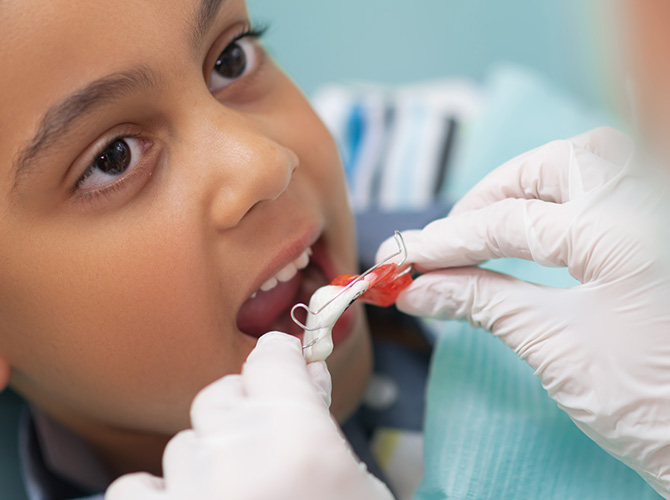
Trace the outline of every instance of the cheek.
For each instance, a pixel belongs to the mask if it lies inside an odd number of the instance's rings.
[[[314,181],[316,187],[327,200],[346,205],[346,189],[344,173],[335,142],[327,129],[298,88],[284,75],[280,72],[275,80],[276,84],[271,98],[265,105],[271,112],[264,111],[262,119],[267,134],[279,143],[293,150],[299,156],[302,173]]]
[[[336,143],[325,126],[302,94],[286,76],[279,72],[272,96],[265,105],[261,120],[266,133],[279,143],[293,150],[299,158],[300,164],[294,183],[294,189],[303,189],[301,196],[317,206],[324,211],[328,222],[325,237],[333,251],[333,256],[342,269],[349,269],[353,274],[357,265],[353,219],[348,201],[346,180]]]
[[[161,220],[156,213],[148,224],[134,225],[122,222],[111,224],[102,232],[61,227],[61,231],[42,234],[39,252],[23,247],[9,282],[10,296],[2,297],[2,304],[12,303],[11,350],[16,369],[26,373],[47,391],[53,392],[83,413],[100,412],[106,419],[121,409],[134,426],[151,416],[184,413],[196,391],[223,374],[239,370],[251,347],[251,340],[236,333],[230,312],[223,306],[226,301],[207,262],[196,230],[184,221]]]
[[[351,268],[356,265],[353,221],[347,193],[346,179],[337,147],[334,140],[327,129],[305,100],[302,106],[303,112],[295,117],[295,125],[285,139],[297,153],[300,158],[304,176],[309,179],[312,184],[329,216],[329,233],[331,245],[338,246],[337,255],[347,255],[346,267]]]

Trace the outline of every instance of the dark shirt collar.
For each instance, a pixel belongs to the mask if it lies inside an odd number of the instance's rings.
[[[102,498],[102,493],[110,482],[99,461],[85,442],[70,431],[34,408],[26,405],[20,421],[19,434],[19,449],[24,481],[30,500],[69,500],[79,498]]]

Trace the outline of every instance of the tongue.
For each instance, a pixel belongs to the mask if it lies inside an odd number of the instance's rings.
[[[287,282],[281,282],[273,289],[267,292],[258,291],[257,296],[246,301],[241,308],[238,314],[237,320],[238,328],[243,332],[255,337],[259,337],[270,330],[272,326],[279,318],[295,301],[300,285],[301,277],[302,273],[300,271],[294,278]]]
[[[281,283],[273,289],[267,292],[259,291],[257,297],[248,299],[242,306],[238,314],[237,321],[238,329],[244,333],[258,338],[269,331],[277,330],[293,334],[299,334],[303,332],[290,320],[290,310],[295,303],[302,302],[307,303],[313,293],[327,281],[321,270],[311,263],[304,271],[300,272],[289,282]]]

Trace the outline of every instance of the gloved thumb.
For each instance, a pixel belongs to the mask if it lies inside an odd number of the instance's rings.
[[[298,338],[281,332],[272,332],[264,334],[259,340],[256,347],[249,356],[243,368],[242,375],[247,395],[253,397],[259,397],[269,400],[273,399],[299,401],[303,403],[317,403],[321,407],[323,403],[323,392],[330,392],[329,383],[329,375],[323,371],[323,367],[314,367],[309,369],[304,357],[302,345]],[[312,374],[319,371],[316,383]]]
[[[542,365],[544,358],[537,348],[543,344],[542,340],[559,333],[561,323],[561,306],[564,290],[545,287],[525,282],[512,277],[487,270],[471,267],[430,272],[417,278],[412,285],[399,296],[397,306],[401,311],[414,315],[439,319],[457,319],[469,321],[474,327],[486,329],[497,336],[536,369]]]
[[[326,408],[330,408],[332,400],[332,380],[325,361],[311,362],[307,366],[307,370],[310,376],[312,383],[324,402]]]

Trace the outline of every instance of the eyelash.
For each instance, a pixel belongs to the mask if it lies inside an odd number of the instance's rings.
[[[223,53],[231,46],[243,40],[247,39],[257,41],[263,38],[269,29],[269,25],[265,23],[254,23],[243,27],[219,52],[216,59],[220,58]],[[258,60],[255,66],[253,74],[247,74],[244,80],[249,81],[261,68],[266,58],[266,54],[263,48],[256,46],[256,53]],[[205,81],[209,87],[212,83],[209,77],[212,73],[214,64],[206,68],[205,74],[207,75]],[[212,95],[218,95],[222,89],[211,89]],[[227,86],[233,86],[234,82]],[[237,79],[242,81],[242,78]]]
[[[268,31],[269,27],[268,23],[254,23],[245,27],[244,27],[242,31],[231,40],[227,46],[235,43],[244,38],[262,39]]]
[[[93,200],[101,196],[108,196],[113,194],[120,190],[130,180],[138,174],[142,172],[145,167],[140,159],[140,163],[127,174],[121,177],[117,180],[105,186],[89,191],[81,191],[80,188],[84,181],[91,175],[92,165],[90,164],[76,182],[73,190],[73,194],[77,194],[80,199],[87,201]],[[259,41],[268,31],[269,25],[265,23],[255,23],[246,26],[235,36],[230,40],[223,50],[229,46],[245,38],[251,38]],[[140,134],[127,134],[116,136],[104,144],[96,153],[92,158],[91,162],[100,155],[118,140],[133,138],[138,138]]]
[[[81,185],[92,173],[93,166],[91,163],[97,158],[112,145],[116,142],[121,140],[137,138],[139,137],[139,134],[123,134],[115,136],[110,140],[105,142],[105,144],[100,148],[99,148],[93,156],[89,165],[84,172],[79,178],[76,183],[75,189],[79,189]]]
[[[125,184],[137,175],[142,173],[145,167],[139,165],[134,168],[132,172],[105,186],[91,191],[83,191],[78,193],[78,197],[81,201],[88,202],[92,202],[97,200],[101,197],[108,197],[113,195],[124,188]]]
[[[85,190],[81,190],[81,187],[84,182],[92,173],[93,166],[92,162],[117,141],[121,140],[141,138],[140,134],[132,134],[128,133],[115,136],[104,144],[93,156],[89,165],[76,182],[72,192],[79,199],[83,201],[93,201],[102,196],[108,196],[112,195],[122,188],[129,181],[138,175],[144,173],[147,168],[145,158],[150,152],[152,146],[142,154],[142,158],[138,159],[138,164],[132,168],[129,172],[110,183],[95,189]]]

